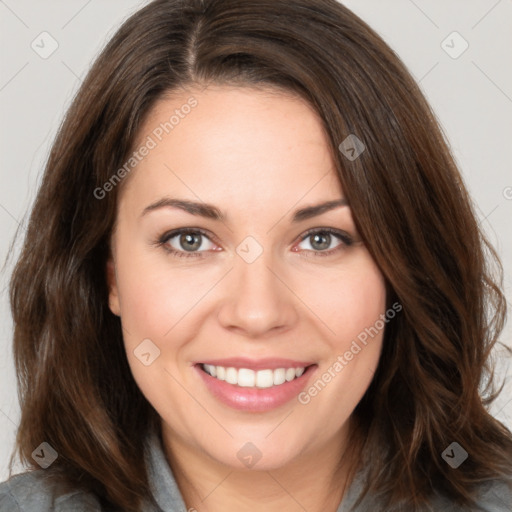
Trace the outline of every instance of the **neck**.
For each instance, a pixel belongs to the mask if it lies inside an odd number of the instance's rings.
[[[199,512],[233,512],[241,510],[250,510],[256,512],[281,512],[285,510],[308,510],[308,512],[336,512],[353,478],[355,443],[347,449],[348,425],[337,437],[326,441],[321,447],[313,452],[303,454],[283,466],[269,470],[242,469],[222,464],[183,441],[163,426],[162,438],[166,456],[188,510],[195,510]]]

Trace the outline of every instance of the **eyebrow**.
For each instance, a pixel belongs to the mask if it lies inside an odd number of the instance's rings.
[[[163,208],[177,208],[193,215],[224,222],[227,218],[216,206],[205,203],[168,197],[164,197],[144,208],[141,214],[141,217],[153,211]],[[341,206],[347,206],[348,202],[344,197],[340,199],[329,201],[315,205],[302,208],[295,211],[292,220],[294,224],[314,217]]]

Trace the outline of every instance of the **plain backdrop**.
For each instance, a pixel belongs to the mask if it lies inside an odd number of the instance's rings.
[[[420,85],[436,113],[476,205],[480,221],[501,256],[505,269],[505,291],[510,305],[512,273],[512,72],[511,61],[512,39],[512,2],[507,0],[348,0],[342,2],[369,23],[400,56]],[[127,16],[146,3],[139,0],[0,0],[0,116],[0,255],[2,264],[17,228],[20,232],[12,253],[0,277],[0,482],[8,477],[8,460],[12,450],[19,417],[19,409],[12,355],[12,323],[9,310],[7,287],[9,275],[19,250],[30,207],[34,198],[51,143],[65,111],[95,56]],[[492,413],[512,429],[512,390],[506,361],[501,350],[497,355],[500,376],[506,381],[503,393],[492,407]],[[508,323],[501,340],[512,347],[511,322]]]

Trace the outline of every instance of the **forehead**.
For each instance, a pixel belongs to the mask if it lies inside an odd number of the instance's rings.
[[[151,149],[130,174],[126,193],[144,200],[153,199],[156,194],[183,192],[188,198],[194,195],[209,202],[231,200],[243,202],[252,201],[256,198],[260,201],[277,201],[293,204],[306,194],[323,199],[339,197],[340,190],[328,141],[322,123],[314,109],[303,99],[293,94],[271,89],[264,90],[247,87],[211,86],[207,88],[175,92],[159,100],[149,113],[139,132],[135,149],[151,141]]]

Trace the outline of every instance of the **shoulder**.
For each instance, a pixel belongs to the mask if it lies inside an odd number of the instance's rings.
[[[512,503],[512,481],[497,480],[480,485],[477,495],[477,505],[469,510],[467,507],[460,507],[455,505],[450,501],[440,498],[433,500],[434,510],[445,512],[510,512]]]
[[[512,475],[510,478],[493,480],[479,485],[476,494],[476,505],[471,508],[455,504],[451,499],[441,493],[432,495],[428,503],[421,508],[421,512],[512,512]],[[364,496],[358,506],[354,509],[354,505],[362,489],[362,475],[358,475],[340,506],[337,512],[371,512],[383,510],[382,502],[378,496],[368,494]],[[385,509],[389,512],[403,512],[403,505],[398,505]]]
[[[95,496],[79,491],[63,494],[59,494],[55,485],[45,478],[44,470],[36,470],[13,476],[8,480],[0,484],[0,512],[62,512],[72,510],[78,510],[85,512],[101,512],[102,510],[98,500]]]
[[[481,487],[481,490],[479,494],[478,504],[485,512],[510,512],[512,508],[512,478],[507,481],[503,480],[496,480]]]

